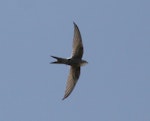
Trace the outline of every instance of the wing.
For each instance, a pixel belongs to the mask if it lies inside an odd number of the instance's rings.
[[[80,67],[74,67],[72,66],[71,65],[69,74],[66,87],[65,94],[63,98],[63,100],[69,96],[73,90],[79,78],[80,74]]]
[[[77,58],[81,59],[83,54],[83,47],[81,35],[78,27],[74,22],[74,31],[73,44],[72,57],[73,58]]]

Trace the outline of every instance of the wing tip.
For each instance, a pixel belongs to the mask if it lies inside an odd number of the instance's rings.
[[[62,102],[65,98],[64,96],[62,99]]]
[[[64,100],[69,96],[63,95],[65,96],[61,99]]]
[[[76,25],[76,24],[73,20],[73,24]]]
[[[78,27],[76,23],[73,21],[74,26],[77,27]]]

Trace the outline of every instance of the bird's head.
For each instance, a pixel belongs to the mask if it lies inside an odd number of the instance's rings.
[[[86,65],[87,63],[88,65],[88,62],[84,60],[81,60],[83,61],[79,64],[82,66]]]

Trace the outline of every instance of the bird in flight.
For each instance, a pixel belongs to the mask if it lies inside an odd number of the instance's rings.
[[[75,22],[74,24],[73,22],[74,26],[74,30],[73,45],[72,53],[71,57],[66,59],[66,58],[57,57],[55,56],[50,56],[55,59],[57,60],[53,62],[50,63],[55,64],[65,64],[70,66],[70,70],[66,86],[66,88],[64,96],[62,100],[63,100],[69,96],[73,90],[79,78],[80,74],[80,67],[88,63],[87,61],[83,60],[82,59],[84,48],[83,50],[83,45],[81,35],[78,27]]]

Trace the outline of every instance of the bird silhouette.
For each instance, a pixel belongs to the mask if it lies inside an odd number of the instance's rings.
[[[66,88],[64,96],[62,100],[63,100],[69,96],[73,90],[79,78],[80,74],[80,67],[88,63],[87,61],[83,60],[82,59],[84,49],[83,47],[82,38],[78,27],[75,22],[73,22],[74,26],[74,31],[73,44],[73,48],[71,57],[69,58],[68,59],[54,56],[50,56],[55,59],[57,60],[53,62],[50,63],[55,64],[65,64],[70,66],[70,70],[69,75],[67,81]]]

